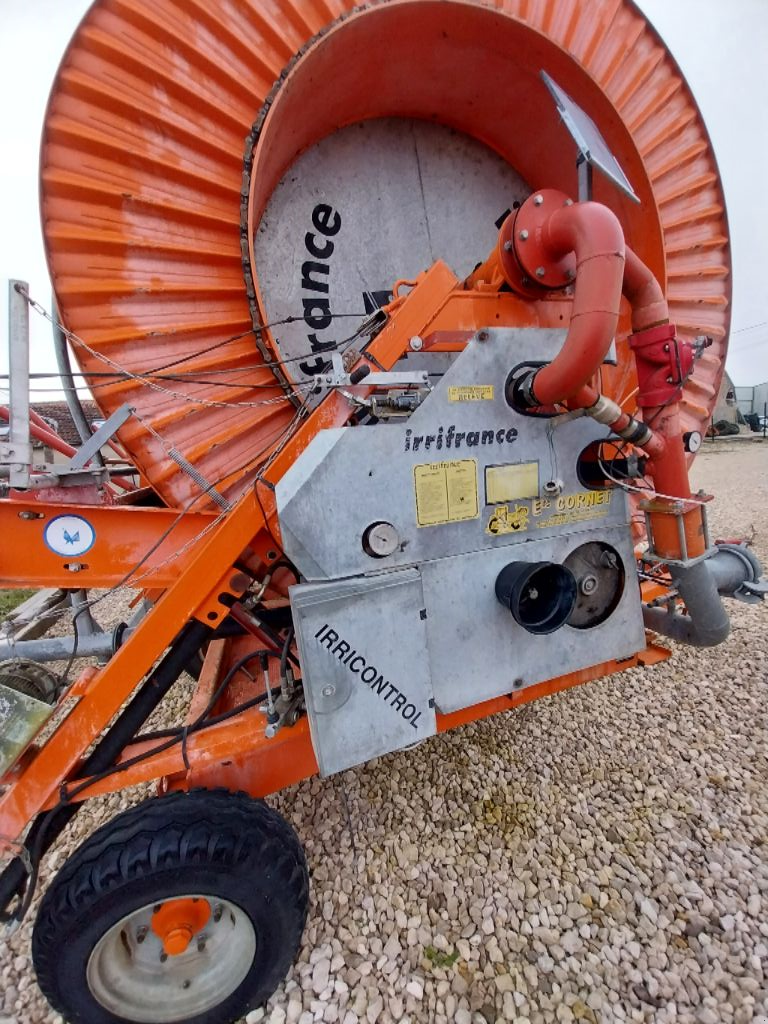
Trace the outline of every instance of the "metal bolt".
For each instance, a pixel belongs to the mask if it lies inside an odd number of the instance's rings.
[[[197,937],[197,948],[198,952],[204,952],[206,945],[207,936],[203,933]]]
[[[519,688],[523,686],[524,680],[521,678],[516,678],[513,682],[513,687],[515,688]]]
[[[66,566],[67,570],[73,573],[77,573],[81,571],[85,567],[80,563],[71,563]]]
[[[326,376],[326,383],[331,384],[333,381],[333,377],[329,375],[330,376]]]
[[[160,953],[160,959],[161,963],[165,963],[166,962],[168,958],[168,954],[163,951],[163,952]]]
[[[540,266],[536,268],[536,273],[537,277],[541,277],[540,278],[544,276],[546,272],[544,266]]]
[[[191,981],[187,979],[183,982],[182,987],[185,989],[189,989],[191,985]]]
[[[217,904],[214,908],[213,913],[213,919],[215,923],[219,922],[221,918],[223,913],[223,909],[221,905]]]
[[[330,697],[334,695],[336,691],[336,687],[332,685],[328,685],[322,688],[322,695],[325,697]]]
[[[583,594],[588,595],[592,593],[597,589],[598,581],[596,577],[592,575],[586,575],[580,582],[580,588]]]
[[[567,280],[572,281],[576,276],[576,271],[572,268],[567,268],[565,274]]]
[[[530,283],[529,277],[523,276],[521,280],[521,284],[524,286],[528,286]]]
[[[666,383],[671,384],[673,384],[673,378],[672,376],[668,376],[666,379]]]
[[[538,206],[542,205],[544,200],[542,195],[539,194],[534,197],[534,205]]]
[[[569,198],[567,198],[564,202],[563,206],[567,207],[573,205],[573,200]]]
[[[529,233],[527,229],[523,229],[519,232],[518,236],[520,240],[525,241],[529,237]]]
[[[477,334],[477,340],[480,342],[486,342],[489,337],[489,332],[486,330],[480,330]]]
[[[423,341],[420,336],[415,336],[410,339],[410,348],[414,351],[420,351],[423,347]]]
[[[512,250],[513,246],[512,241],[508,240],[504,242],[503,249],[508,252]]]
[[[663,350],[665,353],[669,352],[669,345],[666,345],[665,343]]]
[[[143,926],[138,929],[136,936],[136,941],[139,943],[143,943],[145,940],[148,933],[148,928],[145,926]]]

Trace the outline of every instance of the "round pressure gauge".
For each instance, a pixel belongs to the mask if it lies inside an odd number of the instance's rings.
[[[700,432],[696,431],[685,432],[683,436],[684,447],[687,453],[696,453],[701,446],[703,438]]]

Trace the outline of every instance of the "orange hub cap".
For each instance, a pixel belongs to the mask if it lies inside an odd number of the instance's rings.
[[[206,925],[211,915],[211,910],[208,901],[202,898],[180,898],[163,903],[153,914],[151,924],[152,930],[161,940],[164,952],[171,957],[184,953],[190,942]]]

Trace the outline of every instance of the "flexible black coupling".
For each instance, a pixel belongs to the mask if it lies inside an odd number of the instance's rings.
[[[505,384],[505,397],[508,404],[514,409],[523,410],[535,408],[541,404],[535,396],[533,385],[539,368],[534,369],[514,370],[509,374]]]
[[[622,438],[636,445],[641,447],[649,442],[653,436],[651,431],[646,424],[629,416],[629,422],[627,426],[620,430],[616,431]]]

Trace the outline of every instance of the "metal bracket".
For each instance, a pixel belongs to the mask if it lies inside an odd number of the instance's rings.
[[[114,435],[117,431],[130,417],[134,411],[130,405],[124,404],[113,413],[92,435],[78,450],[71,459],[67,468],[71,470],[83,470],[87,464],[96,454]]]
[[[290,697],[286,697],[281,694],[274,700],[274,707],[278,715],[275,721],[267,724],[265,728],[265,737],[270,740],[285,726],[294,726],[300,715],[304,698],[303,690],[298,690]],[[269,710],[266,703],[260,707],[262,713],[267,714]]]
[[[410,372],[406,371],[372,372],[358,377],[355,371],[351,374],[345,370],[341,353],[333,352],[331,358],[332,366],[330,371],[314,376],[314,383],[316,388],[333,387],[350,387],[356,384],[363,384],[367,387],[404,387],[411,386],[422,387],[428,385],[429,379],[427,371]]]

